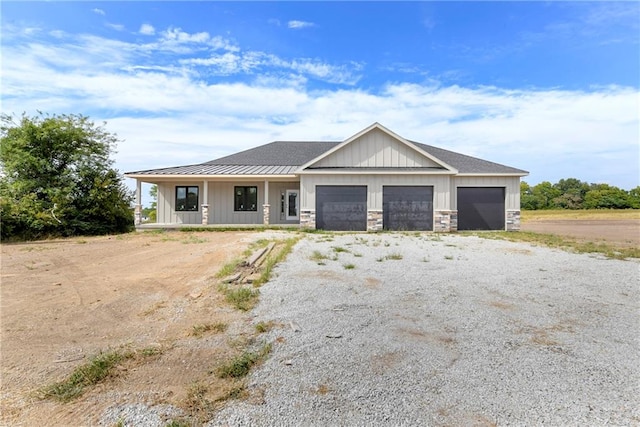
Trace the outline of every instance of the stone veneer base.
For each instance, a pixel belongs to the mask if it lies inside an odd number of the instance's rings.
[[[367,231],[381,231],[383,228],[383,214],[382,210],[367,210]]]
[[[521,210],[507,210],[506,215],[506,231],[519,231],[521,228]]]
[[[316,229],[316,215],[315,210],[300,210],[300,227],[307,229]]]
[[[202,222],[201,220],[202,225],[206,225],[208,224],[209,214],[209,205],[207,204],[203,204],[201,205],[202,211]]]
[[[458,214],[457,210],[438,210],[434,212],[434,232],[456,232],[458,224]]]
[[[268,204],[264,204],[263,207],[263,225],[269,225],[270,221],[270,205]]]

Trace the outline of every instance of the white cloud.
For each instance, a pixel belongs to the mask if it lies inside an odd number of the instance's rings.
[[[117,31],[124,31],[125,28],[124,25],[120,24],[110,23],[106,23],[105,26],[106,26]]]
[[[152,25],[148,24],[144,23],[146,24],[142,24],[139,30],[139,33],[145,35],[154,35],[155,33],[155,29]]]
[[[293,29],[301,29],[315,26],[315,24],[311,22],[296,20],[290,20],[292,21],[288,21],[288,28]]]
[[[204,33],[189,34],[175,28],[150,43],[136,44],[89,35],[63,37],[48,44],[29,38],[3,45],[2,82],[3,112],[33,114],[37,110],[53,113],[83,113],[97,121],[108,120],[107,128],[123,138],[116,159],[118,168],[125,171],[200,162],[279,139],[343,140],[376,120],[406,138],[530,170],[529,183],[573,177],[592,182],[607,181],[627,189],[638,186],[639,90],[626,87],[595,87],[587,91],[533,89],[509,90],[497,87],[465,87],[453,85],[392,83],[368,90],[348,86],[312,91],[307,85],[309,77],[333,81],[355,79],[354,75],[365,70],[363,64],[327,65],[320,60],[300,58],[285,60],[269,53],[242,51],[227,40]],[[201,72],[208,66],[231,73],[246,72],[254,78],[202,79]],[[164,52],[173,52],[183,46],[190,52],[205,48],[206,57],[180,57],[167,61]]]
[[[92,12],[99,15],[105,16],[106,14],[104,10],[98,8],[94,8],[93,10],[92,8]]]

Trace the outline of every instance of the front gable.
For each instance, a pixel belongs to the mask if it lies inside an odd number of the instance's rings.
[[[375,122],[374,124],[301,167],[299,171],[323,169],[372,169],[417,168],[443,172],[456,173],[455,169]]]

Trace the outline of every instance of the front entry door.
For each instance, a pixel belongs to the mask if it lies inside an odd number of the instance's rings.
[[[285,200],[285,204],[286,220],[299,220],[299,190],[286,190]]]

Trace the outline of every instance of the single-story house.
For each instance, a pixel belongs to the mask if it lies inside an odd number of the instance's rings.
[[[156,184],[158,189],[157,224],[239,225],[244,224],[279,224],[329,230],[430,230],[440,232],[463,230],[518,230],[520,226],[520,178],[529,172],[405,139],[379,124],[375,123],[346,140],[333,142],[278,141],[199,164],[130,172],[124,175],[137,180],[136,225],[140,224],[140,195],[142,182]]]

